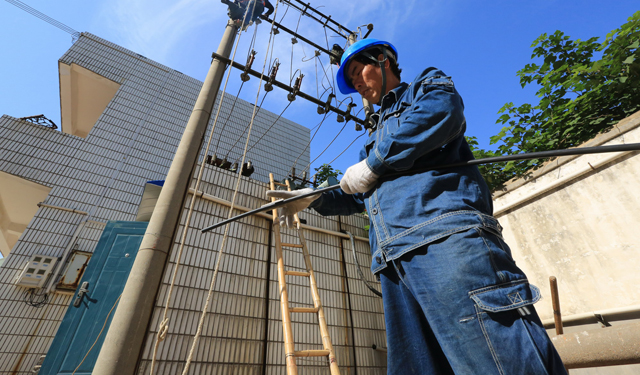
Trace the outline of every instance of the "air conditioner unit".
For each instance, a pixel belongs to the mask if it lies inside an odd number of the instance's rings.
[[[32,288],[39,288],[43,286],[53,269],[59,258],[45,255],[33,255],[17,279],[14,285]]]

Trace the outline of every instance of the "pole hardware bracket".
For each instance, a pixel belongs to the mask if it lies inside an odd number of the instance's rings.
[[[325,102],[324,106],[320,105],[317,108],[317,113],[321,115],[322,114],[326,113],[331,109],[329,109],[331,101],[335,98],[335,96],[332,91],[329,95],[326,102]]]
[[[211,53],[213,58],[233,67],[240,70],[244,70],[246,68],[241,64],[231,60],[230,59],[215,52]],[[317,105],[324,105],[325,103],[312,96],[301,91],[297,91],[296,95]],[[293,92],[295,90],[293,88],[285,84],[274,79],[272,85],[285,90],[289,92]],[[262,80],[262,73],[249,69],[247,73]],[[328,106],[331,111],[344,116],[346,113],[338,108],[333,106]],[[353,120],[359,123],[364,124],[364,120],[354,117],[353,116]]]
[[[347,109],[345,117],[346,122],[347,122],[354,118],[353,117],[351,114],[351,112],[352,108],[358,106],[354,103],[352,102],[347,105]]]

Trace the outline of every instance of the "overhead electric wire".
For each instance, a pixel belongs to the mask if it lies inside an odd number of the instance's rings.
[[[5,0],[8,2],[16,6],[30,14],[68,33],[72,35],[72,37],[77,38],[80,36],[80,32],[77,31],[61,22],[54,19],[48,16],[24,3],[18,0]]]
[[[225,158],[229,157],[230,153],[235,147],[240,140],[244,135],[247,129],[246,127],[241,134],[227,152]],[[259,106],[258,107],[258,112],[256,112],[256,116],[260,109],[261,109],[268,92],[265,92],[265,93],[261,102]],[[237,162],[238,160],[234,161]]]
[[[263,139],[265,135],[269,133],[269,132],[277,123],[277,122],[283,114],[288,108],[292,103],[293,102],[289,102],[287,105],[272,124],[254,144],[248,148],[247,153],[256,146]]]
[[[346,127],[347,123],[348,124],[345,120],[345,123],[341,129],[331,141],[319,155],[306,166],[303,170],[304,171],[309,170],[310,166],[319,158],[323,155],[326,150],[331,146]]]
[[[298,156],[294,162],[291,168],[292,171],[295,167],[296,167],[297,163],[300,158],[306,151],[317,134],[328,115],[328,113],[325,113],[323,118],[320,123],[316,126],[317,128],[310,140],[307,144],[303,150]]]

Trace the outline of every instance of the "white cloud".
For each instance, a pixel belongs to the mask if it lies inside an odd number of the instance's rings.
[[[182,0],[177,2],[166,0],[117,0],[103,9],[102,17],[107,19],[113,31],[118,35],[119,43],[139,53],[157,61],[162,62],[177,44],[195,29],[205,24],[218,21],[224,22],[227,17],[225,13],[219,11],[225,8],[209,0]]]

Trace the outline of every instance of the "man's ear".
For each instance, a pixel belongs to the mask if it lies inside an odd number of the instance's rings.
[[[387,60],[385,62],[385,68],[389,68],[390,66],[390,61],[388,57]],[[378,59],[378,61],[382,61],[384,60],[384,56],[383,54],[379,54]]]

